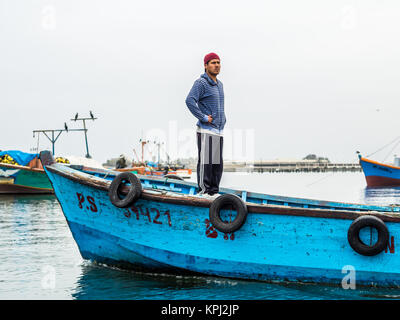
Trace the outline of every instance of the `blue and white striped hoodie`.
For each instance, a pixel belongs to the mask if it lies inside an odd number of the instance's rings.
[[[207,73],[203,73],[200,78],[196,80],[186,99],[186,104],[191,113],[198,119],[197,126],[203,129],[209,130],[213,132],[221,134],[226,122],[226,119],[224,111],[224,94],[222,82],[217,79],[216,83],[209,77]],[[211,115],[213,119],[211,123],[208,122],[208,115]]]

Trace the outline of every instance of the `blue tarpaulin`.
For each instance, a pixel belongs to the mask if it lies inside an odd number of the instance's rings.
[[[15,160],[19,165],[23,165],[24,166],[28,164],[31,160],[38,156],[38,154],[26,153],[21,151],[15,150],[9,150],[5,151],[0,151],[0,157],[1,157],[7,154]]]
[[[157,163],[148,161],[147,164],[148,165],[146,166],[157,167]]]

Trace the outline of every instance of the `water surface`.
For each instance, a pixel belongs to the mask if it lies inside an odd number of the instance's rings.
[[[52,195],[43,195],[17,196],[1,195],[0,203],[0,299],[173,299],[232,299],[236,300],[273,299],[400,299],[400,289],[357,288],[356,290],[345,290],[340,287],[309,284],[275,284],[253,281],[236,280],[204,276],[179,276],[139,273],[112,268],[82,260],[56,198]],[[272,194],[327,200],[379,205],[400,204],[400,188],[367,189],[364,176],[360,171],[355,173],[262,173],[247,174],[241,173],[224,173],[221,186]]]

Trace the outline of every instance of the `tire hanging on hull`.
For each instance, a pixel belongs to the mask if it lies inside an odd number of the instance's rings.
[[[247,216],[247,207],[243,200],[237,196],[232,194],[223,194],[215,199],[212,203],[209,210],[209,215],[210,221],[215,228],[220,231],[226,233],[231,233],[240,229],[246,220]],[[225,207],[230,205],[237,211],[237,215],[233,221],[228,223],[223,221],[220,216],[220,211]]]
[[[353,250],[362,255],[367,256],[374,256],[380,253],[387,247],[389,239],[389,232],[384,222],[380,219],[374,216],[369,215],[365,215],[358,218],[353,221],[348,230],[348,236],[347,234],[348,241]],[[359,234],[361,229],[367,227],[371,227],[377,230],[378,234],[378,240],[375,244],[371,246],[367,245],[360,239]]]
[[[114,206],[121,208],[126,208],[130,206],[137,201],[140,196],[142,192],[142,186],[140,180],[133,173],[129,172],[122,172],[115,177],[111,183],[109,190],[109,196],[110,200]],[[130,188],[128,193],[124,198],[120,193],[120,189],[124,182],[130,183]]]

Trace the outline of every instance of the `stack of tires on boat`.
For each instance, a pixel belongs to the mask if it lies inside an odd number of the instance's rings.
[[[210,221],[215,228],[224,233],[231,233],[237,231],[245,223],[247,216],[247,207],[241,198],[233,194],[223,194],[216,198],[212,203],[209,210],[209,215]],[[109,193],[109,198],[113,205],[120,208],[126,208],[134,204],[139,198],[142,192],[142,186],[140,181],[137,176],[130,172],[124,172],[117,175],[113,180],[110,186]],[[226,222],[221,219],[220,213],[223,208],[229,207],[229,206],[234,208],[237,214],[235,218],[232,222]],[[121,186],[126,183],[130,183],[130,188],[128,194],[123,198],[120,192]]]

